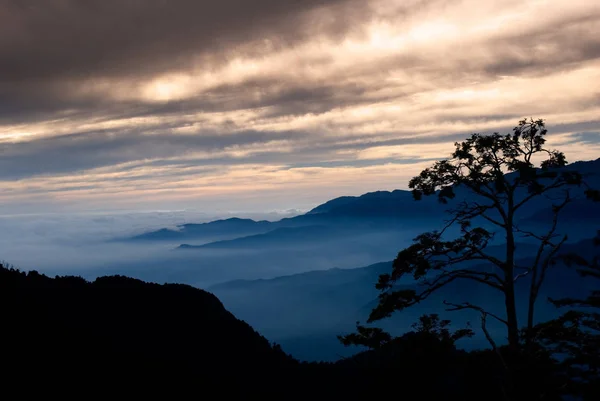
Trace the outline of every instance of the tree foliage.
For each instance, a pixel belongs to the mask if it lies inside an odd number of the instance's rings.
[[[415,334],[432,338],[441,343],[453,346],[460,339],[473,336],[474,332],[469,328],[459,329],[453,332],[450,329],[451,320],[441,319],[438,314],[425,314],[420,317],[418,321],[412,325],[413,330]],[[339,340],[346,346],[353,345],[359,345],[376,350],[388,345],[397,339],[393,338],[391,335],[380,328],[374,327],[366,327],[357,322],[356,327],[356,333],[352,333],[345,336],[338,336]]]

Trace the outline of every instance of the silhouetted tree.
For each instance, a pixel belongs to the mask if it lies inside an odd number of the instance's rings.
[[[469,328],[458,329],[452,333],[449,328],[451,321],[446,319],[441,320],[438,314],[427,314],[421,316],[418,322],[412,325],[413,329],[418,333],[430,335],[438,339],[440,342],[454,345],[457,340],[468,337],[472,337],[475,333]]]
[[[454,346],[455,342],[466,337],[472,337],[474,334],[470,328],[459,329],[451,333],[449,326],[452,322],[449,320],[441,320],[438,314],[427,314],[421,316],[418,321],[411,326],[417,335],[426,336],[433,338],[444,344]],[[345,336],[338,336],[338,338],[345,346],[354,345],[360,345],[375,350],[380,349],[395,340],[391,335],[380,328],[374,327],[366,327],[361,325],[357,321],[357,332],[349,334]]]
[[[547,132],[543,120],[522,120],[512,134],[502,135],[495,133],[491,135],[474,134],[464,142],[455,144],[456,148],[451,159],[437,162],[430,168],[425,169],[408,183],[415,199],[436,194],[443,205],[456,197],[456,191],[464,191],[463,200],[448,211],[451,217],[443,229],[419,235],[411,246],[401,251],[394,261],[392,273],[381,275],[376,287],[380,290],[379,303],[369,316],[369,323],[388,317],[394,312],[419,303],[441,288],[457,280],[467,280],[486,285],[505,296],[506,317],[502,318],[468,302],[461,304],[449,304],[451,309],[474,309],[503,323],[507,327],[509,346],[516,349],[519,345],[519,328],[515,296],[515,282],[526,275],[530,276],[531,282],[528,306],[527,327],[533,327],[535,302],[552,259],[566,240],[566,236],[559,238],[555,235],[560,212],[572,199],[570,188],[583,185],[583,178],[578,172],[562,169],[567,163],[563,153],[545,148],[545,136]],[[553,222],[549,231],[541,235],[521,229],[517,224],[516,215],[528,202],[535,202],[540,196],[553,200]],[[533,265],[515,266],[515,238],[519,234],[539,240],[539,247]],[[506,253],[502,259],[486,253],[486,247],[498,230],[506,238]],[[409,289],[395,290],[394,284],[408,274],[424,286],[422,291]],[[448,228],[458,226],[461,232],[457,239],[445,240],[444,235]],[[493,268],[485,269],[463,267],[466,261],[482,261]],[[474,224],[484,222],[496,229],[496,232]],[[545,157],[537,168],[533,162],[541,156]]]
[[[567,162],[563,152],[545,148],[547,130],[544,120],[521,120],[511,133],[504,135],[494,133],[490,135],[474,134],[465,141],[455,144],[455,150],[450,159],[439,161],[412,179],[409,184],[415,199],[419,200],[424,196],[437,195],[440,204],[452,204],[448,211],[450,218],[441,230],[424,233],[415,238],[414,244],[401,251],[394,260],[392,273],[380,275],[376,288],[380,290],[379,303],[371,312],[368,322],[375,322],[422,301],[437,291],[458,280],[482,284],[504,297],[505,316],[494,314],[468,301],[461,303],[444,302],[450,310],[472,309],[481,313],[481,326],[492,347],[498,351],[496,344],[486,328],[487,318],[495,319],[506,326],[509,354],[517,354],[521,346],[520,326],[517,317],[515,283],[527,275],[530,280],[525,337],[526,343],[530,345],[529,334],[534,324],[535,305],[541,287],[554,258],[568,237],[556,235],[560,211],[576,198],[573,189],[582,187],[589,195],[598,194],[587,187],[580,173],[566,168]],[[544,233],[530,232],[518,224],[518,215],[521,210],[542,199],[551,203],[553,217],[550,228]],[[528,266],[517,266],[515,262],[516,239],[520,235],[537,241],[538,246],[533,263]],[[505,238],[505,253],[500,258],[487,251],[487,246],[497,233]],[[401,288],[395,284],[405,276],[411,276],[419,285],[418,289]],[[385,338],[385,333],[358,325],[358,334],[371,334],[376,338]],[[361,342],[362,336],[351,335],[340,337],[343,343]],[[459,234],[455,239],[447,239],[449,230],[457,227]]]
[[[337,362],[335,366],[346,369],[347,378],[354,377],[372,390],[366,395],[372,397],[374,389],[385,388],[391,382],[401,383],[407,388],[411,383],[420,382],[427,376],[430,387],[418,389],[420,397],[436,399],[441,397],[456,396],[464,401],[462,391],[468,388],[461,375],[464,352],[458,351],[455,345],[457,340],[474,335],[470,329],[450,330],[450,320],[443,320],[436,314],[422,315],[417,322],[412,325],[412,330],[400,336],[392,337],[381,329],[359,326],[358,332],[341,339],[347,345],[361,344],[371,349]]]

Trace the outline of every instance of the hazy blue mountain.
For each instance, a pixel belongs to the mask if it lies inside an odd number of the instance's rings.
[[[390,192],[380,191],[353,197],[348,196],[334,199],[315,208],[306,214],[273,222],[244,219],[231,219],[202,224],[183,225],[180,231],[162,230],[146,235],[160,239],[156,241],[129,241],[120,245],[139,248],[140,255],[146,250],[151,251],[151,257],[131,259],[123,258],[109,266],[103,264],[85,271],[86,277],[123,272],[145,280],[164,282],[178,281],[201,287],[205,287],[235,279],[271,278],[316,270],[325,270],[335,267],[346,269],[393,259],[400,250],[411,244],[413,238],[423,232],[441,228],[444,220],[443,212],[454,204],[440,205],[435,197],[427,197],[420,201],[413,200],[411,192],[398,190]],[[569,233],[570,242],[593,236],[596,228],[597,205],[579,200],[565,211],[566,220],[559,224],[559,233]],[[541,233],[549,227],[548,214],[552,204],[547,200],[539,200],[518,212],[519,227]],[[588,180],[599,187],[600,160],[574,163],[568,167],[589,175]],[[456,202],[466,197],[469,193],[458,187]],[[494,245],[501,245],[503,238],[499,233],[494,239]],[[530,238],[517,236],[519,243],[531,242]],[[183,243],[187,249],[174,249]],[[451,236],[456,234],[456,230],[447,233]]]
[[[248,322],[269,338],[281,344],[286,351],[301,359],[316,360],[335,360],[342,356],[348,356],[360,349],[342,347],[335,335],[352,331],[357,320],[364,322],[372,308],[376,305],[378,292],[374,287],[379,275],[391,271],[391,262],[383,262],[366,267],[351,269],[332,269],[324,271],[315,271],[263,280],[237,280],[208,287],[234,314]],[[460,302],[468,300],[499,314],[503,313],[503,297],[488,287],[459,280],[431,297],[421,304],[396,315],[393,319],[382,321],[380,326],[397,333],[405,332],[423,313],[441,313],[447,315],[442,301]],[[552,317],[556,310],[545,301],[547,296],[563,296],[574,295],[590,289],[570,270],[556,268],[548,276],[540,297],[538,318]],[[589,258],[600,252],[589,239],[575,244],[565,245],[563,252],[575,252]],[[527,244],[519,244],[517,248],[518,265],[531,263],[530,255],[537,249]],[[465,325],[468,321],[477,322],[478,315],[469,311],[454,313],[450,315],[457,325]],[[518,296],[522,301],[527,294],[528,280],[524,279],[518,282]],[[502,245],[488,247],[488,253],[500,257],[505,250]],[[471,343],[470,347],[486,346],[485,340],[480,334]],[[492,322],[489,329],[502,338],[503,330]],[[409,279],[399,286],[415,286]]]
[[[392,191],[380,191],[368,193],[357,197],[343,197],[334,199],[316,207],[306,214],[311,215],[347,216],[361,219],[368,218],[401,218],[409,220],[424,219],[429,219],[434,215],[439,215],[439,208],[437,202],[432,198],[425,199],[422,201],[414,201],[411,191],[401,190],[396,190]]]
[[[288,227],[278,228],[263,234],[259,234],[227,240],[217,241],[202,245],[195,246],[187,244],[183,244],[178,248],[185,249],[214,248],[224,249],[231,248],[249,248],[279,246],[291,246],[298,247],[308,239],[322,241],[335,240],[337,235],[343,235],[344,231],[333,227],[323,226],[306,226],[302,227]]]
[[[312,226],[288,227],[277,228],[266,233],[246,236],[228,240],[216,241],[200,245],[182,244],[178,249],[247,249],[264,250],[274,248],[282,248],[289,247],[297,249],[308,247],[317,247],[321,248],[329,244],[334,244],[347,241],[351,242],[360,239],[365,240],[362,246],[369,244],[371,235],[377,237],[379,245],[392,241],[397,241],[399,231],[394,231],[384,228],[375,229],[368,227],[348,227],[317,225]],[[402,239],[407,235],[401,234]],[[381,239],[381,235],[388,238]]]
[[[342,197],[335,198],[320,205],[307,212],[308,215],[314,214],[327,213],[334,209],[334,208],[354,203],[358,197],[352,196],[340,196]]]
[[[560,221],[569,223],[593,220],[595,222],[600,222],[600,203],[581,199],[572,202],[566,205],[560,214]],[[529,221],[551,221],[553,216],[552,208],[548,207],[537,211],[525,220]]]
[[[235,218],[200,224],[188,224],[181,226],[178,230],[164,229],[139,235],[129,239],[138,241],[142,240],[169,241],[179,240],[183,243],[192,240],[223,240],[264,233],[280,228],[311,226],[333,226],[369,229],[405,228],[417,224],[429,226],[435,224],[439,225],[447,209],[466,199],[473,200],[473,194],[465,189],[458,187],[456,191],[456,198],[447,205],[440,205],[435,197],[427,197],[418,202],[414,200],[410,191],[403,190],[370,192],[360,196],[345,196],[333,199],[320,205],[303,215],[282,219],[274,222]],[[565,169],[578,171],[586,177],[586,181],[596,188],[600,188],[600,159],[592,161],[578,162],[568,165]],[[551,211],[552,199],[540,199],[524,206],[517,217],[526,221],[539,218],[542,216],[532,216],[546,209],[546,214]],[[593,209],[596,216],[599,211],[582,200],[578,205],[585,205],[585,209]],[[581,197],[585,188],[572,190],[575,197]],[[528,195],[524,189],[517,194],[517,199]],[[584,212],[579,216],[572,213],[571,218],[588,217]],[[509,180],[516,174],[512,173],[507,176]],[[551,196],[560,195],[560,191],[551,194]],[[584,210],[578,207],[574,210]]]
[[[405,228],[416,223],[434,222],[440,219],[444,213],[433,198],[418,202],[413,199],[411,192],[398,190],[391,192],[383,191],[365,194],[359,197],[346,197],[335,199],[303,215],[283,219],[273,222],[234,218],[199,224],[187,224],[179,226],[177,230],[165,228],[124,239],[130,241],[163,241],[168,242],[179,241],[183,243],[195,241],[204,242],[208,240],[216,241],[232,239],[266,233],[275,229],[297,228],[311,226],[325,226],[349,229],[375,230],[395,228]],[[329,208],[330,206],[345,203],[349,203],[342,207]]]
[[[345,349],[339,345],[334,335],[351,330],[364,305],[378,296],[374,286],[379,275],[391,269],[391,262],[384,262],[362,268],[350,269],[333,269],[322,271],[315,271],[265,280],[238,280],[214,286],[209,288],[232,312],[261,330],[268,337],[282,345],[286,351],[292,353],[300,359],[315,360],[337,360],[339,355],[348,356],[356,351],[351,349]]]
[[[179,226],[177,230],[164,228],[159,230],[142,234],[129,238],[129,240],[140,241],[166,241],[196,239],[207,239],[214,240],[224,238],[228,238],[265,232],[273,228],[273,223],[268,221],[257,221],[250,219],[231,218],[198,224],[186,224]]]
[[[220,244],[188,249],[175,249],[176,243],[136,242],[123,243],[118,246],[138,250],[140,257],[121,258],[109,264],[99,263],[95,266],[90,266],[81,274],[90,279],[100,275],[125,273],[140,279],[157,282],[182,282],[202,288],[219,283],[236,279],[249,279],[270,278],[315,270],[325,270],[333,267],[346,268],[369,265],[387,259],[393,259],[399,250],[410,244],[412,238],[420,232],[423,228],[416,226],[401,230],[341,230],[337,227],[327,227],[332,236],[324,230],[320,233],[312,232],[312,235],[295,235],[295,230],[284,230],[281,240],[274,234],[224,242]],[[203,244],[200,240],[195,244]]]
[[[125,261],[111,266],[109,272],[104,265],[99,267],[100,274],[125,272],[141,279],[162,282],[178,281],[205,288],[235,279],[251,280],[290,276],[279,281],[239,282],[237,287],[215,287],[214,291],[229,308],[273,339],[297,348],[301,355],[312,358],[322,352],[313,344],[333,341],[328,358],[336,358],[337,354],[350,351],[336,349],[337,343],[332,334],[350,330],[356,320],[364,320],[376,296],[373,286],[378,274],[363,276],[358,271],[355,279],[345,278],[350,268],[372,265],[383,260],[391,260],[421,232],[442,228],[444,211],[472,194],[459,187],[456,199],[447,205],[440,205],[434,196],[416,202],[409,191],[379,191],[355,197],[347,196],[331,200],[303,215],[272,222],[243,219],[231,219],[202,224],[191,224],[180,227],[180,231],[164,230],[146,234],[147,238],[159,238],[151,244],[155,249],[164,244],[164,251],[144,261]],[[559,223],[559,234],[569,233],[570,242],[592,237],[598,227],[598,205],[579,198],[564,211],[564,220]],[[519,227],[539,233],[548,228],[552,200],[541,199],[518,211]],[[600,187],[598,176],[600,160],[574,163],[566,168],[580,171],[594,187]],[[528,238],[518,235],[518,257],[525,258],[531,251]],[[415,320],[422,311],[418,308],[413,312],[406,312],[401,322],[384,323],[404,327]],[[502,234],[494,237],[497,252],[503,252]],[[481,299],[494,296],[488,292],[481,292]],[[573,191],[575,196],[582,196],[582,189]],[[304,277],[301,273],[320,270],[316,272]],[[136,246],[149,242],[135,240]],[[439,310],[439,303],[432,309]],[[90,271],[88,278],[96,274]],[[172,248],[182,244],[180,249]]]
[[[564,235],[568,235],[569,241],[578,241],[593,236],[596,231],[600,228],[600,203],[584,199],[578,199],[566,205],[561,211],[557,226],[557,233]],[[552,225],[553,211],[551,207],[545,207],[536,211],[520,222],[522,227],[529,231],[538,233],[547,232]]]

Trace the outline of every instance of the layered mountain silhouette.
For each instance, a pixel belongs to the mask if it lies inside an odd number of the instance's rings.
[[[198,240],[209,239],[213,240],[223,238],[228,238],[232,236],[248,235],[267,231],[272,228],[272,223],[268,221],[255,221],[251,219],[234,218],[230,218],[199,224],[186,224],[179,226],[178,230],[164,228],[159,230],[142,234],[127,239],[137,241],[165,241],[196,239]]]
[[[424,232],[441,228],[447,216],[445,211],[472,194],[458,186],[455,199],[442,206],[434,195],[415,202],[411,192],[402,190],[373,192],[358,196],[346,196],[334,199],[316,207],[306,214],[276,221],[258,221],[236,218],[201,224],[187,224],[176,229],[162,229],[127,239],[123,244],[141,247],[152,247],[153,258],[142,262],[125,260],[110,266],[98,266],[98,274],[126,272],[141,279],[160,282],[182,281],[200,287],[205,287],[234,279],[271,278],[314,270],[325,270],[333,267],[350,268],[369,265],[394,258],[398,251],[411,244],[411,239]],[[565,219],[559,223],[558,234],[569,234],[569,243],[594,236],[598,226],[599,204],[583,199],[585,187],[573,189],[573,197],[579,198],[564,211]],[[532,231],[546,231],[551,223],[548,218],[552,210],[552,199],[542,198],[521,208],[517,216],[519,227]],[[592,187],[600,188],[600,159],[592,161],[574,163],[564,168],[581,172]],[[486,220],[474,223],[493,229]],[[495,237],[494,244],[500,244],[503,238]],[[518,241],[526,242],[532,240],[524,237]],[[527,196],[526,190],[517,196]],[[457,232],[447,231],[450,237]]]
[[[375,304],[377,294],[373,286],[381,269],[391,261],[419,233],[441,228],[446,215],[445,211],[472,194],[458,186],[455,199],[441,206],[434,195],[415,202],[410,191],[379,191],[356,197],[346,196],[331,200],[302,215],[270,222],[245,219],[230,219],[201,224],[187,224],[176,230],[163,229],[128,239],[132,243],[166,244],[170,251],[150,262],[115,266],[114,271],[126,271],[138,277],[158,282],[179,281],[206,288],[216,293],[235,314],[248,321],[271,339],[282,344],[285,350],[302,359],[315,360],[333,360],[354,351],[341,348],[334,335],[353,330],[355,320],[364,321]],[[575,201],[564,209],[557,232],[570,236],[567,245],[581,248],[583,240],[593,237],[600,226],[600,204],[584,199],[585,187],[572,190]],[[518,226],[529,231],[545,232],[551,223],[553,197],[562,195],[558,191],[520,209],[517,218]],[[402,320],[394,319],[381,323],[398,332],[404,332],[424,310],[444,312],[439,306],[443,299],[432,298],[431,305],[404,314]],[[600,159],[593,161],[574,163],[564,168],[580,172],[592,187],[600,188]],[[518,256],[524,264],[533,252],[531,238],[518,236]],[[477,299],[494,309],[496,302],[484,288]],[[545,286],[544,291],[561,290],[560,278],[554,277]],[[473,288],[450,287],[443,297],[464,291],[479,291]],[[502,238],[497,237],[492,245],[502,254]],[[350,270],[357,266],[371,266],[360,270]],[[525,190],[518,197],[528,196]],[[485,227],[487,222],[475,222]],[[458,322],[466,323],[468,317]]]
[[[305,214],[272,222],[234,218],[201,224],[188,224],[180,226],[179,230],[163,229],[127,238],[132,241],[169,241],[180,240],[186,249],[195,245],[188,241],[201,240],[229,240],[272,232],[274,237],[283,231],[275,231],[286,227],[285,236],[296,235],[305,240],[311,240],[311,229],[306,227],[325,226],[351,230],[378,231],[391,229],[399,230],[417,226],[426,228],[438,225],[444,219],[446,210],[466,198],[474,195],[458,186],[456,190],[456,198],[447,205],[440,205],[435,196],[423,198],[420,202],[414,200],[411,192],[406,190],[380,191],[365,194],[361,196],[345,196],[336,198],[314,208]],[[598,219],[600,215],[600,206],[596,203],[586,200],[583,194],[585,187],[572,189],[573,197],[580,198],[565,211],[568,221],[589,221],[588,218]],[[525,222],[546,221],[551,211],[552,199],[554,195],[560,195],[560,189],[554,193],[550,192],[548,198],[541,199],[537,202],[526,204],[519,213],[519,217]],[[581,173],[592,187],[600,187],[600,159],[592,161],[572,163],[563,169]],[[260,240],[254,238],[250,241],[260,247]],[[268,244],[271,236],[262,237]],[[524,191],[518,196],[523,197],[528,194]],[[298,229],[297,234],[293,234],[293,228]],[[515,173],[506,176],[510,180]],[[317,234],[314,240],[321,240]],[[225,245],[221,242],[217,247]]]
[[[211,249],[238,249],[262,247],[292,247],[296,249],[300,248],[307,239],[314,241],[319,241],[322,245],[323,242],[340,240],[343,236],[358,236],[364,232],[358,229],[343,229],[333,226],[315,226],[314,225],[299,227],[287,227],[277,228],[266,233],[253,235],[227,240],[217,241],[197,246],[186,244],[179,245],[180,249],[192,249],[196,248]]]
[[[375,285],[380,274],[391,272],[392,261],[355,269],[332,269],[324,271],[315,271],[265,280],[237,280],[213,286],[208,289],[218,296],[231,311],[251,324],[297,358],[311,360],[337,360],[341,356],[349,356],[358,349],[345,349],[336,340],[336,334],[353,331],[355,321],[365,322],[370,312],[377,304],[377,292]],[[435,313],[446,314],[444,300],[460,303],[467,300],[501,314],[504,300],[485,286],[459,280],[436,293],[428,300],[380,323],[387,329],[397,333],[402,333],[410,330],[410,325],[425,313]],[[547,296],[574,296],[592,289],[593,282],[582,281],[575,272],[558,264],[550,272],[542,290],[537,316],[543,321],[556,315],[556,309],[546,301]],[[590,239],[563,246],[562,253],[575,253],[590,260],[600,252]],[[517,247],[518,265],[529,265],[537,249],[532,244],[520,243]],[[478,318],[477,313],[465,312],[455,312],[449,316],[459,325]],[[529,289],[528,279],[522,279],[517,286],[519,298],[524,301]],[[489,247],[485,252],[490,255],[500,257],[505,250],[502,245]],[[468,342],[467,347],[486,347],[486,340],[480,336]],[[408,288],[418,288],[411,279],[405,279],[399,286]],[[490,323],[492,330],[496,330],[500,337],[497,341],[502,342],[503,328]],[[487,265],[478,265],[473,261],[474,268],[487,269]]]

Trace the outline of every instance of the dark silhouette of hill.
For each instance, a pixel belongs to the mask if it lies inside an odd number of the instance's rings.
[[[252,329],[248,324],[235,318],[213,294],[185,285],[172,284],[160,285],[120,276],[101,277],[90,283],[79,277],[62,277],[50,278],[34,271],[27,273],[0,267],[0,298],[2,326],[0,337],[2,342],[3,387],[0,392],[6,395],[9,390],[20,399],[59,399],[64,396],[72,396],[73,385],[86,385],[89,391],[118,391],[122,388],[136,389],[141,394],[171,386],[173,393],[197,388],[219,389],[213,380],[227,378],[229,385],[220,390],[225,394],[236,388],[252,389],[257,384],[246,375],[249,370],[266,374],[294,364],[293,360]]]

